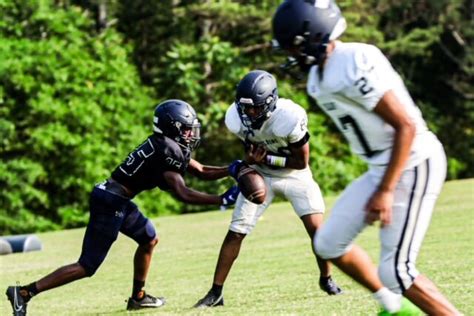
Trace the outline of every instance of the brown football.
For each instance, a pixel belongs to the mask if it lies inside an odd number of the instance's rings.
[[[240,190],[246,199],[253,203],[257,204],[261,204],[265,201],[266,193],[266,186],[263,177],[254,169],[247,166],[243,166],[239,171],[237,177]]]

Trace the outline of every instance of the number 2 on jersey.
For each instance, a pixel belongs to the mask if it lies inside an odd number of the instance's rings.
[[[349,115],[346,115],[338,118],[342,126],[345,131],[349,126],[351,126],[365,153],[366,157],[371,157],[374,153],[374,152],[370,147],[361,129],[358,124],[354,119],[354,118]]]
[[[120,167],[124,173],[130,176],[134,174],[143,164],[146,158],[153,154],[155,150],[150,140],[148,139],[133,152],[129,154],[127,158],[126,163]],[[126,169],[125,171],[124,166]]]
[[[362,95],[365,95],[370,92],[373,91],[373,87],[370,87],[369,88],[367,79],[364,77],[362,77],[355,81],[354,85],[358,87]]]

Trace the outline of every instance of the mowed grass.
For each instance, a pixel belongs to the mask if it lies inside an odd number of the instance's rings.
[[[318,273],[310,245],[310,240],[288,203],[277,203],[268,209],[254,231],[244,242],[241,252],[225,285],[225,306],[208,310],[192,310],[192,305],[207,292],[211,285],[216,259],[230,220],[231,211],[163,217],[154,220],[160,235],[160,243],[156,250],[146,288],[152,294],[167,297],[167,303],[163,308],[129,313],[125,311],[125,299],[130,295],[132,275],[132,260],[136,245],[124,236],[120,236],[103,264],[95,276],[43,293],[32,300],[28,307],[29,315],[123,315],[127,314],[202,315],[375,315],[379,309],[370,294],[335,268],[332,274],[345,292],[342,296],[330,297],[318,289]],[[447,182],[438,203],[418,261],[419,269],[435,281],[446,296],[466,315],[474,315],[474,180]],[[18,281],[24,284],[37,279],[63,265],[76,261],[79,256],[84,228],[64,231],[38,234],[44,245],[43,251],[9,255],[0,257],[1,278],[0,283],[2,290]],[[364,247],[376,262],[378,254],[377,227],[370,227],[358,238],[357,243]],[[0,315],[8,315],[12,311],[4,295],[1,301]],[[329,209],[335,199],[330,197],[326,199]]]

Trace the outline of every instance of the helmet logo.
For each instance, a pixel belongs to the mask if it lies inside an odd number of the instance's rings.
[[[248,105],[254,105],[254,103],[252,99],[250,98],[241,98],[239,99],[239,103],[240,103]]]
[[[318,8],[323,9],[327,9],[329,7],[330,1],[331,0],[316,0],[314,4],[315,7]]]

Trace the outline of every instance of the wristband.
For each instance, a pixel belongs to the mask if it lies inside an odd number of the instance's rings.
[[[266,158],[266,164],[273,166],[281,167],[285,167],[286,165],[286,160],[288,160],[284,157],[279,156],[267,155]]]

